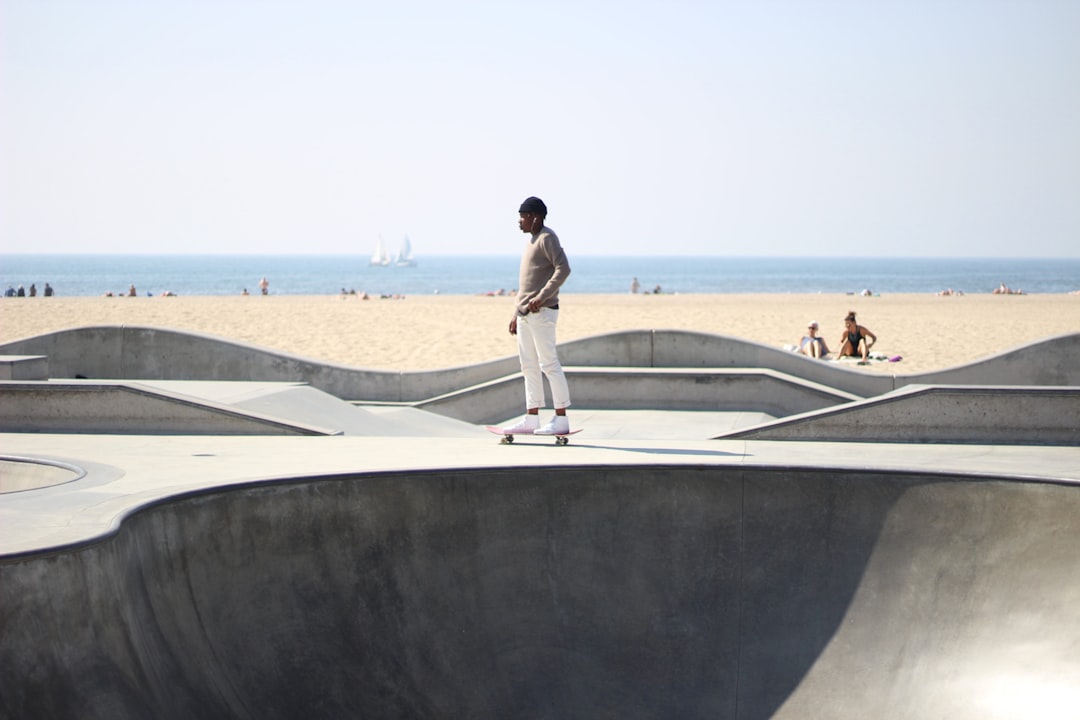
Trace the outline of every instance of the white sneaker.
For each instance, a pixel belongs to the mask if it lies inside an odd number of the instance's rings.
[[[543,427],[535,430],[533,434],[538,435],[566,435],[569,431],[569,425],[568,418],[564,415],[556,415]]]
[[[537,415],[528,414],[514,425],[504,427],[500,430],[507,434],[527,434],[534,433],[539,427],[539,420]]]

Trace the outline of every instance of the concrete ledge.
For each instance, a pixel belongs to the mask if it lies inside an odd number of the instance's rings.
[[[0,382],[0,432],[42,433],[222,435],[334,435],[338,431],[294,422],[288,422],[233,407],[132,383],[46,381],[42,382]]]
[[[634,409],[736,411],[760,412],[775,416],[784,416],[858,400],[857,396],[768,370],[627,368],[573,367],[566,366],[564,370],[571,385],[574,407],[596,410],[630,410]],[[478,424],[487,424],[499,422],[520,412],[524,404],[520,373],[463,389],[418,403],[417,408]]]
[[[67,330],[0,345],[0,353],[47,356],[53,378],[300,381],[348,401],[418,402],[497,379],[518,371],[517,358],[508,357],[468,366],[416,372],[374,371],[325,363],[211,336],[152,328],[105,326]],[[755,368],[772,370],[862,397],[878,395],[909,384],[1080,385],[1080,332],[1032,343],[980,361],[944,371],[914,375],[887,375],[844,367],[837,363],[817,361],[764,345],[727,336],[676,330],[644,330],[610,333],[560,344],[561,359],[566,366]]]
[[[992,385],[1080,386],[1080,333],[1072,333],[1026,344],[971,363],[939,371],[898,377],[898,387],[905,385]]]
[[[857,400],[858,396],[767,369],[686,369],[666,368],[637,369],[572,367],[566,369],[568,379],[572,381],[574,402],[580,406],[598,409],[629,409],[750,411],[782,416],[814,410]]]
[[[781,419],[759,426],[721,435],[723,439],[782,440],[895,443],[946,443],[992,445],[1049,445],[1080,446],[1080,387],[922,386],[910,386],[887,395],[842,406]]]
[[[0,380],[47,380],[49,376],[49,362],[47,357],[43,355],[0,355]]]

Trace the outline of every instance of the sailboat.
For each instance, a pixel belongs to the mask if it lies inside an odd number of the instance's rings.
[[[411,243],[407,234],[403,240],[402,244],[395,260],[395,264],[400,267],[412,267],[417,264],[412,255]]]
[[[385,248],[381,234],[378,237],[376,248],[370,260],[369,265],[374,266],[389,266],[391,261],[390,257]]]

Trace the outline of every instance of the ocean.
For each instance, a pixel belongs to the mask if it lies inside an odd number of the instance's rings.
[[[99,296],[109,292],[123,295],[133,283],[140,295],[170,292],[180,295],[238,295],[245,289],[258,295],[258,281],[266,276],[271,295],[319,295],[339,293],[342,289],[368,292],[373,295],[479,294],[517,287],[518,256],[506,255],[480,256],[420,255],[414,267],[374,267],[361,255],[93,255],[0,254],[0,287],[37,286],[39,296],[47,281],[59,296]],[[968,293],[988,293],[1004,282],[1012,289],[1032,293],[1064,293],[1080,289],[1080,259],[894,258],[804,258],[571,256],[572,273],[563,290],[567,293],[627,293],[635,276],[644,292],[658,287],[665,293],[861,293],[934,293],[947,288]]]

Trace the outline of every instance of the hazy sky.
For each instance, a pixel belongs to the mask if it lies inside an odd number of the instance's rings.
[[[540,195],[550,206],[549,222],[573,254],[861,255],[865,256],[1080,256],[1080,0],[715,0],[484,2],[305,0],[0,0],[0,252],[81,252],[370,253],[380,232],[393,247],[408,232],[417,254],[518,252],[517,206],[527,195]]]

